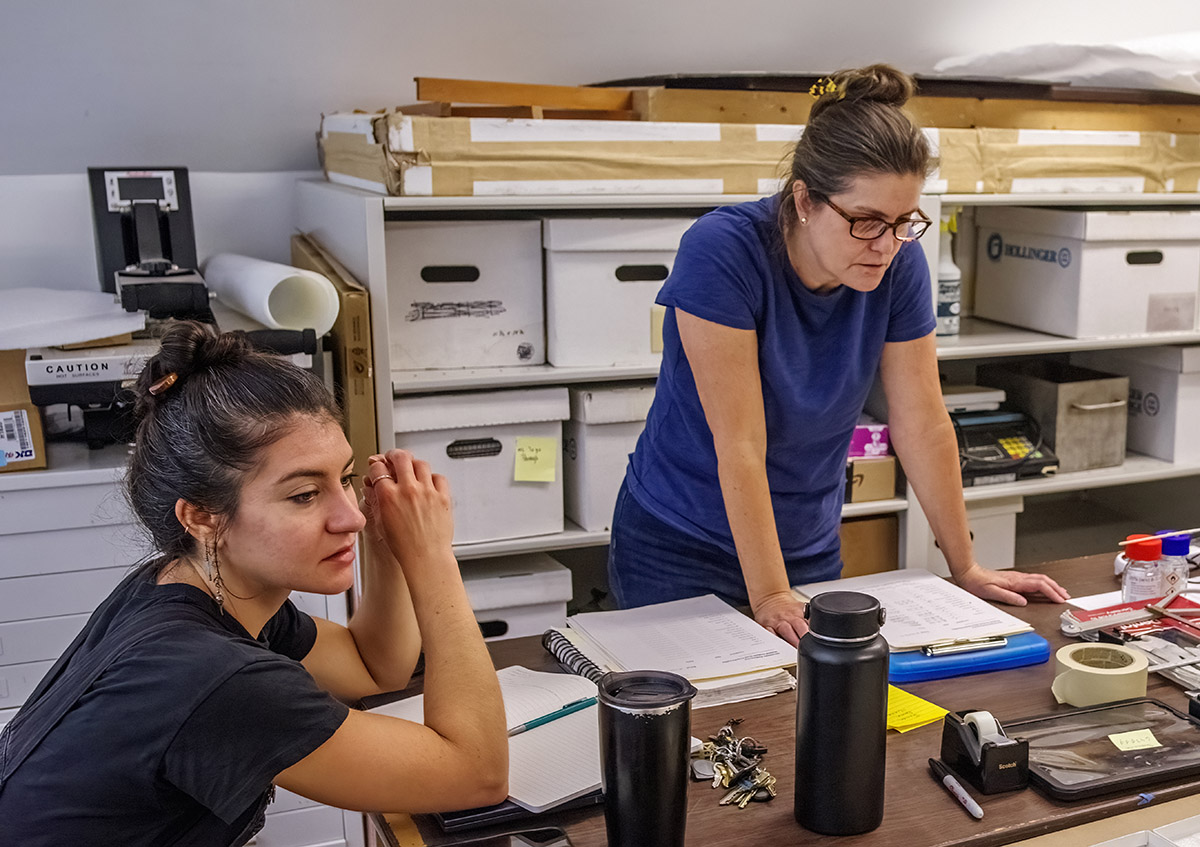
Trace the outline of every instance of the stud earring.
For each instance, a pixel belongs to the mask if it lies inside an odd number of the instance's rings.
[[[801,217],[799,222],[803,225],[807,225],[807,218],[805,217]]]

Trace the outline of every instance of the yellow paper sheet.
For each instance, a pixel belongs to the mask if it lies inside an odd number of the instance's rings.
[[[887,726],[899,732],[905,732],[940,720],[947,714],[947,710],[893,686],[889,685],[888,692],[888,703]]]

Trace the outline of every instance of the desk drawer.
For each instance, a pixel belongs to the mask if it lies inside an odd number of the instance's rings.
[[[14,622],[0,622],[0,666],[57,659],[87,622],[89,614],[73,615]]]
[[[126,524],[136,521],[131,514],[119,483],[94,484],[0,492],[0,535],[99,525]]]
[[[128,572],[127,566],[94,570],[0,579],[0,621],[7,622],[92,612]]]
[[[342,811],[328,806],[317,806],[298,810],[268,814],[264,828],[248,843],[257,847],[345,847],[345,836]]]
[[[149,551],[149,541],[142,533],[139,526],[131,524],[113,525],[18,533],[0,535],[0,579],[72,571],[79,571],[130,565],[144,557]]]
[[[37,685],[53,665],[54,661],[44,661],[0,667],[0,710],[22,705]]]

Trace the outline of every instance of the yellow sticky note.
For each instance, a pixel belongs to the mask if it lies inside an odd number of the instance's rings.
[[[1124,751],[1129,751],[1152,748],[1162,746],[1157,740],[1149,728],[1120,733],[1111,734],[1107,737],[1118,748]]]
[[[658,304],[652,304],[650,314],[650,351],[653,353],[660,353],[663,349],[663,343],[662,334],[665,315],[665,306]]]
[[[938,721],[947,714],[947,710],[893,686],[888,686],[888,699],[887,722],[888,728],[903,732]]]
[[[515,454],[514,481],[521,482],[536,482],[551,483],[555,481],[558,455],[558,440],[554,438],[536,437],[518,437],[516,441]]]

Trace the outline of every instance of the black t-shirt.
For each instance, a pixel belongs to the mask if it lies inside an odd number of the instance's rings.
[[[0,789],[0,842],[27,847],[75,844],[133,847],[241,845],[251,835],[275,776],[326,742],[346,718],[349,709],[320,688],[299,662],[311,650],[316,638],[315,623],[288,600],[256,639],[200,589],[182,584],[155,585],[149,568],[116,599],[118,612],[98,625],[95,618],[86,626],[105,630],[90,633],[84,649],[98,642],[119,623],[158,607],[177,613],[181,622],[125,651],[95,682]]]

